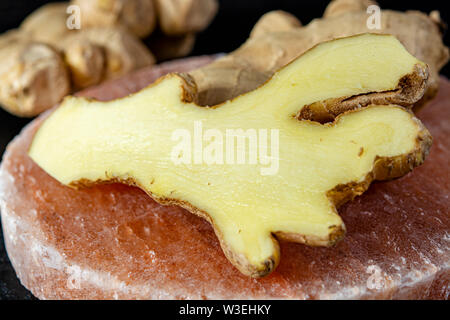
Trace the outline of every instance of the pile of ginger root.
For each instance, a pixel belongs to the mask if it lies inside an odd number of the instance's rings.
[[[130,72],[162,61],[186,56],[192,51],[197,33],[206,29],[216,15],[218,8],[218,0],[72,0],[65,2],[59,2],[46,4],[29,15],[18,28],[0,35],[0,55],[2,62],[0,69],[0,105],[9,112],[18,116],[31,117],[39,114],[60,102],[64,96],[84,88],[96,85],[106,80],[117,78]]]
[[[0,103],[10,112],[23,116],[33,116],[51,107],[71,91],[84,88],[154,63],[156,55],[158,61],[181,56],[189,53],[193,35],[207,26],[217,10],[216,0],[71,0],[81,8],[81,19],[87,29],[75,32],[60,28],[57,16],[58,8],[55,4],[47,5],[47,15],[36,13],[25,20],[20,28],[0,37],[0,57],[5,41],[15,42],[22,48],[27,41],[19,38],[31,38],[30,45],[45,47],[35,51],[41,54],[41,70],[36,66],[26,71],[23,66],[37,64],[36,59],[18,61],[15,56],[8,75],[0,68]],[[449,61],[449,51],[442,41],[444,25],[437,10],[427,14],[417,11],[402,12],[389,10],[380,10],[380,28],[370,30],[367,23],[370,16],[367,8],[378,4],[371,0],[332,0],[326,9],[323,17],[315,19],[305,26],[294,16],[284,11],[272,11],[262,16],[251,32],[248,40],[237,50],[189,74],[197,86],[196,104],[205,106],[218,104],[255,89],[266,81],[279,69],[312,47],[324,41],[365,33],[393,34],[412,55],[428,64],[430,72],[425,96],[414,107],[418,108],[435,96],[439,87],[439,70]],[[156,19],[148,19],[148,24],[136,23],[143,16],[147,17],[156,8]],[[144,37],[151,33],[149,44],[153,54],[137,40]],[[129,7],[123,6],[118,12],[107,5],[126,2]],[[97,11],[93,6],[94,2],[106,7]],[[21,71],[23,80],[12,84]],[[5,92],[5,83],[14,89]],[[333,118],[333,114],[324,114],[323,118]],[[145,2],[154,6],[138,5]],[[122,30],[108,33],[113,28]],[[24,53],[29,49],[21,49]]]

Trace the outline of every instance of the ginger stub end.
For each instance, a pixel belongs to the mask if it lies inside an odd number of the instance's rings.
[[[42,125],[35,136],[29,152],[33,160],[58,181],[67,185],[113,182],[122,182],[138,186],[161,204],[177,204],[204,218],[212,224],[226,256],[242,273],[254,277],[265,276],[275,269],[281,258],[277,238],[319,246],[332,246],[344,236],[345,227],[336,210],[337,206],[366,190],[372,180],[393,178],[405,174],[423,162],[431,143],[431,137],[420,121],[402,107],[393,105],[370,105],[362,109],[352,105],[327,124],[295,119],[297,112],[313,102],[374,93],[388,93],[398,88],[400,80],[419,66],[425,70],[425,65],[413,57],[392,36],[363,35],[331,41],[315,47],[276,73],[272,79],[259,88],[218,106],[204,108],[195,104],[196,84],[187,77],[172,74],[133,95],[107,103],[79,98],[68,98]],[[174,164],[171,155],[177,144],[173,139],[173,132],[180,129],[194,136],[194,125],[200,118],[203,132],[210,130],[278,130],[278,149],[269,143],[269,152],[278,162],[275,174],[260,174],[269,167],[261,162],[238,164],[233,163],[211,164],[189,162]]]

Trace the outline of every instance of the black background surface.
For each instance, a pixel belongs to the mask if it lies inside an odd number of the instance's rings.
[[[192,55],[211,54],[219,52],[228,52],[235,49],[246,40],[251,29],[261,15],[272,10],[281,9],[293,13],[305,24],[318,17],[322,16],[324,10],[329,1],[315,0],[310,1],[292,0],[220,0],[220,11],[209,28],[198,36],[196,45]],[[25,17],[43,4],[55,1],[35,0],[0,0],[0,33],[12,28],[16,28]],[[3,239],[0,228],[0,299],[32,299],[33,297],[25,288],[21,286],[7,257],[3,243]],[[450,21],[449,13],[446,9],[446,1],[440,0],[414,1],[402,0],[388,1],[378,1],[382,8],[400,10],[420,10],[428,13],[433,10],[439,10],[444,21]],[[0,156],[2,155],[7,144],[30,120],[15,117],[0,109]],[[450,65],[446,65],[442,72],[445,76],[450,77]],[[449,47],[449,33],[445,37],[445,43]]]

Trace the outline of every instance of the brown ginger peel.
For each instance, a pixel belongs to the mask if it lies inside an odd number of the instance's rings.
[[[69,97],[42,125],[35,136],[28,155],[51,176],[66,185],[79,187],[96,183],[121,182],[138,186],[161,204],[177,204],[204,218],[212,224],[226,256],[242,273],[256,278],[269,274],[279,264],[280,256],[277,238],[311,245],[330,246],[343,238],[345,231],[344,223],[337,213],[336,207],[365,191],[373,180],[385,180],[402,176],[423,162],[431,144],[431,136],[418,119],[403,107],[392,105],[373,105],[340,113],[332,123],[322,124],[294,117],[304,106],[341,97],[369,95],[374,92],[392,92],[409,74],[426,77],[427,67],[408,53],[393,36],[361,35],[320,44],[278,71],[271,79],[258,89],[211,108],[203,108],[193,102],[196,98],[196,84],[190,76],[173,74],[131,96],[108,102]],[[192,136],[196,137],[196,132],[208,135],[200,152],[191,153]],[[265,151],[251,161],[258,137],[256,133],[266,132]],[[226,150],[220,142],[224,137],[234,139]],[[235,144],[235,137],[244,137],[244,147]]]
[[[122,27],[69,29],[66,24],[68,16],[67,12],[68,2],[46,4],[27,17],[22,23],[19,29],[10,31],[0,37],[0,53],[4,62],[1,69],[2,77],[2,89],[0,95],[0,102],[10,112],[20,116],[34,116],[50,108],[59,102],[66,95],[76,90],[97,84],[105,80],[119,77],[132,71],[155,63],[155,58],[151,53],[137,37]]]

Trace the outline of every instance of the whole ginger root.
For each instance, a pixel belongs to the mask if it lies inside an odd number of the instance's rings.
[[[54,105],[70,92],[70,83],[67,69],[58,51],[52,47],[43,43],[33,42],[27,37],[15,31],[10,31],[0,41],[0,57],[2,61],[0,65],[0,103],[8,111],[16,115],[23,116],[31,116],[44,111],[50,106]]]
[[[295,23],[292,16],[282,12],[272,12],[263,16],[252,31],[251,36],[239,49],[207,66],[190,73],[195,80],[199,90],[198,103],[204,105],[213,105],[217,104],[254,89],[270,78],[275,71],[312,47],[324,41],[364,33],[372,33],[391,34],[397,37],[411,54],[428,64],[430,69],[430,77],[425,95],[417,105],[421,105],[436,95],[439,85],[439,71],[447,62],[449,58],[448,48],[443,44],[439,18],[434,11],[430,16],[417,11],[402,12],[387,10],[381,10],[381,28],[377,30],[368,29],[367,22],[369,15],[366,11],[366,6],[375,2],[364,0],[334,0],[328,6],[325,17],[314,20],[306,26],[301,26],[299,21]],[[277,21],[271,30],[269,21]],[[286,23],[279,23],[284,19]]]
[[[58,77],[47,80],[54,85],[43,86],[26,85],[27,92],[18,94],[17,84],[12,91],[11,83],[23,83],[23,79],[13,79],[14,76],[19,77],[19,73],[9,72],[9,77],[3,76],[1,104],[9,111],[20,116],[34,116],[56,104],[68,93],[101,83],[103,81],[119,77],[142,67],[153,65],[156,61],[155,54],[159,61],[186,56],[191,52],[195,42],[195,33],[205,29],[209,24],[217,11],[217,0],[200,0],[164,1],[156,3],[156,0],[73,0],[69,2],[50,3],[41,7],[26,18],[18,29],[0,36],[0,43],[10,42],[14,35],[16,45],[7,49],[1,48],[5,63],[2,70],[8,70],[7,66],[22,64],[21,56],[31,56],[22,51],[31,48],[28,43],[40,44],[40,48],[47,48],[45,59],[48,67],[59,68],[48,73],[46,77]],[[69,15],[75,12],[68,9],[70,5],[78,6],[80,29],[70,29],[67,24]],[[27,70],[29,80],[35,78],[29,74],[42,74],[42,70]],[[148,47],[139,39],[152,35],[147,42]],[[27,68],[39,68],[34,64],[26,64]]]
[[[79,89],[94,85],[106,80],[118,77],[137,69],[155,63],[154,57],[148,48],[143,45],[136,36],[123,27],[118,26],[87,28],[83,27],[84,20],[81,16],[82,29],[67,29],[66,22],[68,16],[66,12],[68,3],[62,2],[48,4],[37,10],[23,21],[20,30],[30,35],[33,40],[39,41],[50,44],[59,49],[63,54],[71,72],[74,88]],[[47,19],[51,23],[46,23]]]

